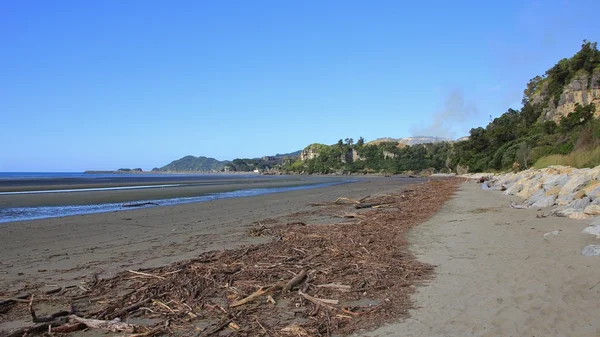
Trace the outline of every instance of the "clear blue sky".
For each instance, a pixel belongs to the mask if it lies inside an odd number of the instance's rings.
[[[129,167],[153,168],[188,154],[227,159],[262,156],[294,151],[314,142],[333,143],[342,138],[404,137],[417,134],[457,137],[466,135],[471,127],[481,126],[510,107],[518,108],[526,82],[555,64],[560,58],[569,57],[579,50],[582,40],[600,41],[597,16],[600,11],[600,1],[347,1],[79,1],[22,1],[0,1],[0,171],[75,171]]]

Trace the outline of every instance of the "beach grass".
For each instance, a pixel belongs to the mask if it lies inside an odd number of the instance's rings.
[[[600,165],[600,146],[590,150],[583,150],[575,151],[566,155],[551,155],[539,158],[533,166],[537,169],[544,168],[553,165],[558,165],[569,166],[579,168],[591,168]]]

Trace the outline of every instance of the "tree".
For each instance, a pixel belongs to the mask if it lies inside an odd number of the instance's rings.
[[[359,146],[359,147],[364,145],[365,141],[363,137],[359,137],[358,141],[357,141],[356,145]]]
[[[351,138],[346,138],[345,141],[346,145],[351,146],[354,144],[354,140]]]

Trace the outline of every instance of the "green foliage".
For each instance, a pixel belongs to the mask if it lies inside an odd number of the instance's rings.
[[[584,40],[580,51],[569,59],[562,59],[542,76],[537,76],[530,80],[523,94],[523,107],[519,110],[510,109],[486,126],[471,129],[469,139],[461,142],[424,144],[402,147],[396,142],[391,141],[374,144],[365,144],[362,136],[355,144],[352,138],[340,139],[333,147],[315,143],[309,147],[319,154],[317,158],[308,160],[301,165],[291,165],[290,170],[298,172],[318,173],[347,172],[384,172],[395,173],[407,171],[420,171],[431,168],[439,171],[452,169],[459,165],[475,172],[490,170],[507,170],[513,167],[513,163],[519,163],[521,168],[528,168],[533,162],[537,167],[551,163],[567,163],[579,167],[596,164],[600,151],[600,121],[594,118],[595,105],[576,106],[573,112],[562,118],[558,126],[554,121],[543,121],[543,110],[551,105],[557,106],[566,85],[575,77],[591,78],[591,74],[600,67],[600,55],[596,44]]]

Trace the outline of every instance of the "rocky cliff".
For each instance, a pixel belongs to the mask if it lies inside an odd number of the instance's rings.
[[[579,73],[567,84],[564,87],[557,104],[555,99],[548,99],[547,106],[543,109],[541,117],[543,121],[553,121],[558,123],[562,117],[574,111],[577,104],[584,106],[590,104],[594,104],[600,107],[600,69],[596,69],[590,74],[583,72]],[[536,104],[544,102],[550,94],[549,89],[549,82],[545,82],[540,91],[532,96],[532,103]],[[600,109],[596,109],[595,116],[600,118]]]

